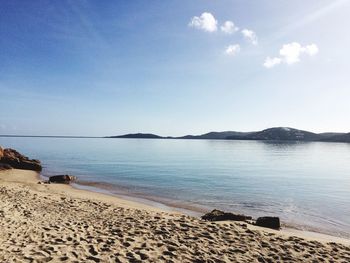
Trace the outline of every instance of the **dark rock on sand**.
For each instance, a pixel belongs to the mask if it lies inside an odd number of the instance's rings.
[[[266,216],[268,217],[260,217],[257,219],[255,224],[258,226],[269,228],[276,229],[280,229],[280,221],[279,217],[272,217]]]
[[[53,176],[49,177],[49,183],[57,183],[68,184],[76,180],[76,177],[75,176],[65,175],[55,175],[57,176]]]
[[[216,209],[214,209],[214,210],[206,214],[201,217],[203,220],[214,221],[222,221],[226,220],[239,221],[251,220],[252,218],[253,217],[243,215],[230,213],[221,211]]]
[[[3,170],[13,169],[12,168],[10,165],[2,163],[0,163],[0,171]]]
[[[42,167],[39,160],[31,159],[21,154],[20,153],[13,149],[8,148],[3,150],[0,146],[0,163],[2,163],[8,165],[13,168],[19,169],[30,170],[41,171]]]

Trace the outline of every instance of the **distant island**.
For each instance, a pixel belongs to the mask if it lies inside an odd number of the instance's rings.
[[[0,135],[0,137],[32,137],[55,138],[114,138],[147,139],[197,139],[220,140],[244,140],[277,141],[308,141],[331,142],[343,142],[350,143],[350,133],[337,133],[333,132],[321,133],[317,133],[286,127],[275,127],[273,128],[269,128],[261,131],[245,132],[230,131],[216,132],[211,132],[200,135],[188,135],[176,137],[174,136],[164,136],[148,133],[136,133],[113,136],[93,137],[95,136],[73,136],[51,135]]]
[[[283,141],[309,141],[332,142],[350,142],[350,133],[315,133],[307,131],[286,127],[275,127],[260,131],[250,132],[222,131],[224,132],[210,132],[205,134],[199,135],[188,135],[177,137],[173,137],[169,136],[165,137],[153,134],[147,133],[142,133],[128,134],[116,136],[108,136],[104,138],[131,138],[154,139],[202,139],[225,140],[260,140]]]

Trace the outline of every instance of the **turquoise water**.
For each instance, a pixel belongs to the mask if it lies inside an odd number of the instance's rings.
[[[350,237],[350,144],[313,142],[309,143],[285,143],[250,141],[188,140],[128,139],[73,139],[51,138],[0,138],[0,145],[17,149],[32,158],[40,159],[44,166],[43,175],[62,174],[70,174],[78,176],[81,184],[96,187],[104,191],[147,199],[173,206],[199,211],[205,211],[215,208],[256,216],[269,215],[280,216],[283,223],[300,228],[340,236]]]

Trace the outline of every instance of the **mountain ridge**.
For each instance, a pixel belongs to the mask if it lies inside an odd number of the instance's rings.
[[[188,135],[175,137],[169,136],[165,137],[150,133],[137,133],[114,136],[108,136],[104,138],[121,138],[164,139],[204,139],[227,140],[259,140],[282,141],[306,141],[341,142],[350,142],[350,133],[334,133],[330,132],[324,133],[315,133],[303,130],[287,127],[274,127],[259,131],[247,132],[230,131],[216,132],[214,131],[199,135]]]

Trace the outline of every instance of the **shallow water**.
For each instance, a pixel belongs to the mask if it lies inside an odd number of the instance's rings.
[[[143,198],[193,210],[202,211],[216,208],[248,214],[254,217],[265,215],[280,216],[284,223],[300,228],[341,236],[350,237],[350,144],[313,142],[307,143],[290,143],[251,141],[196,140],[123,139],[80,139],[58,138],[0,138],[0,146],[14,148],[27,155],[41,160],[44,166],[43,175],[60,174],[69,174],[76,175],[82,183],[113,193]]]

